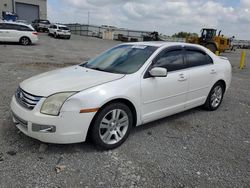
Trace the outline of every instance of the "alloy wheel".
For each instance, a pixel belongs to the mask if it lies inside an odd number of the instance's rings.
[[[29,39],[25,37],[21,39],[21,43],[26,46],[27,45],[30,43]]]
[[[115,144],[122,140],[126,133],[128,129],[129,123],[129,119],[127,114],[124,110],[120,109],[113,109],[106,114],[101,121],[99,129],[99,135],[103,142],[107,144]]]
[[[220,85],[217,85],[214,89],[211,96],[211,104],[213,108],[214,108],[218,107],[222,99],[223,93],[223,91]]]

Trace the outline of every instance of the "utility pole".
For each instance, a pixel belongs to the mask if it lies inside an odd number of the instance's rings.
[[[88,25],[89,25],[90,13],[88,10]]]
[[[12,0],[12,12],[15,13],[15,2],[16,1]]]

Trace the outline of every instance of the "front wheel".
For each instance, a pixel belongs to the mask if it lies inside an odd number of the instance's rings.
[[[207,48],[214,53],[216,53],[217,49],[218,48],[214,45],[216,44],[209,43],[211,44],[207,44],[206,47]]]
[[[113,149],[119,146],[126,140],[129,135],[133,122],[133,118],[132,113],[128,106],[122,103],[113,103],[109,104],[99,111],[92,124],[91,131],[91,137],[94,143],[98,146],[103,149]]]
[[[219,82],[215,84],[212,88],[210,92],[204,105],[204,107],[208,110],[213,111],[215,110],[220,106],[223,99],[224,91],[225,89],[222,83],[220,82]]]

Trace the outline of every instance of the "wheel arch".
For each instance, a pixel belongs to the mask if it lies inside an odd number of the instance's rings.
[[[101,106],[99,110],[103,109],[103,108],[109,104],[117,102],[120,102],[128,106],[132,113],[133,117],[133,126],[135,127],[137,123],[137,111],[135,106],[130,100],[123,98],[115,98],[117,99],[113,99],[105,103]],[[98,114],[97,112],[95,116]],[[93,120],[95,118],[94,116]]]
[[[88,129],[87,136],[88,139],[89,137],[90,133],[92,126],[93,128],[93,123],[95,119],[100,111],[101,110],[106,106],[112,103],[120,102],[128,106],[132,113],[133,119],[133,125],[131,126],[136,127],[137,123],[137,111],[135,106],[130,100],[123,98],[115,98],[117,99],[113,99],[109,101],[108,101],[102,105],[98,111],[94,116],[91,121],[90,125]]]
[[[32,42],[30,38],[31,37],[25,36],[21,36],[19,39],[19,41],[20,43],[22,38],[26,38],[29,39],[30,43]]]
[[[216,84],[219,83],[221,83],[223,86],[223,92],[227,91],[226,90],[226,85],[227,87],[225,80],[221,79],[220,79],[214,83],[212,87]]]

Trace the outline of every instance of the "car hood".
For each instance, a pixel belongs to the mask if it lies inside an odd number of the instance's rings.
[[[55,93],[63,92],[68,91],[79,91],[105,83],[122,78],[125,75],[121,74],[116,74],[100,71],[89,69],[79,66],[74,66],[70,67],[47,72],[30,78],[20,83],[20,87],[25,91],[33,95],[42,96],[46,97]]]

